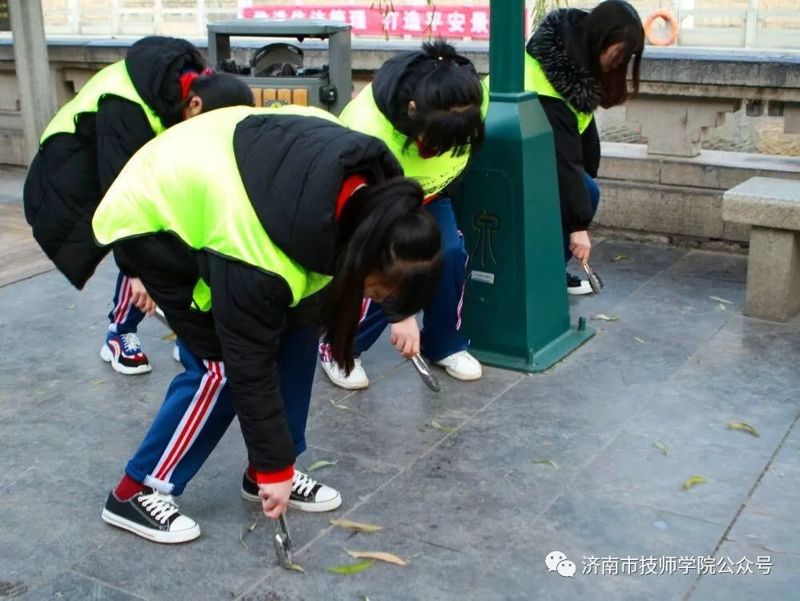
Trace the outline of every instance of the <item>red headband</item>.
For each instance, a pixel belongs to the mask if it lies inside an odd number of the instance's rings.
[[[209,68],[205,68],[199,73],[195,71],[187,71],[181,74],[179,80],[181,91],[181,100],[184,100],[188,97],[191,86],[196,79],[201,76],[207,76],[214,73],[213,69]]]

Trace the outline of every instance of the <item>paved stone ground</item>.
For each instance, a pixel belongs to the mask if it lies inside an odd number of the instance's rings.
[[[288,519],[305,575],[277,568],[264,520],[241,541],[242,532],[259,514],[237,496],[245,455],[238,428],[232,428],[182,498],[182,508],[201,523],[203,537],[184,546],[158,546],[108,526],[99,519],[103,502],[159,405],[169,380],[177,373],[165,327],[154,320],[144,322],[140,335],[155,367],[149,376],[118,376],[98,358],[115,272],[106,263],[84,292],[76,292],[54,271],[0,288],[0,598],[51,599],[241,599],[250,601],[389,600],[782,600],[795,598],[800,584],[800,432],[796,426],[800,411],[800,320],[781,325],[743,317],[745,257],[605,240],[597,246],[594,264],[607,283],[602,296],[573,303],[574,316],[603,313],[620,319],[614,322],[593,321],[600,334],[547,374],[531,376],[490,368],[480,383],[460,384],[440,373],[442,394],[431,393],[384,341],[363,360],[374,384],[367,391],[349,395],[317,377],[309,430],[310,448],[299,463],[328,459],[339,463],[314,473],[342,490],[345,504],[330,516],[290,512]],[[698,575],[697,570],[669,575],[595,575],[583,573],[583,557],[710,556],[734,559],[771,556],[771,575]],[[406,568],[379,563],[356,575],[336,575],[326,568],[351,562],[345,550],[389,551],[411,560]],[[574,579],[547,572],[544,557],[556,549],[578,564]],[[383,532],[357,535],[328,525],[332,516],[383,525]],[[725,428],[733,420],[757,427],[760,438]],[[708,480],[685,493],[681,484],[695,474]]]

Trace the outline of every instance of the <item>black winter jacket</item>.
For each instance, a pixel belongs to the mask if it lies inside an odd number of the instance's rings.
[[[171,327],[192,352],[204,359],[222,359],[251,464],[260,472],[278,472],[293,464],[296,456],[287,426],[279,384],[277,360],[283,332],[318,323],[321,292],[290,309],[291,292],[283,279],[262,269],[210,252],[192,250],[173,234],[161,233],[115,242],[114,254],[122,270],[141,279],[152,297],[164,312]],[[339,246],[335,211],[337,196],[346,177],[357,172],[375,184],[403,173],[399,165],[382,141],[319,118],[269,114],[249,116],[236,125],[233,141],[238,171],[256,215],[273,242],[302,267],[321,273],[332,275]],[[191,309],[192,290],[201,276],[211,288],[212,306],[210,313]],[[311,336],[310,345],[316,350],[319,329],[307,327],[296,335]],[[174,170],[168,165],[160,165],[170,177]]]
[[[589,60],[582,23],[588,13],[577,9],[561,9],[549,13],[526,43],[526,51],[540,63],[549,81],[565,100],[581,112],[594,112],[600,104],[601,87],[589,68]],[[578,130],[575,115],[563,100],[546,97],[539,97],[541,104],[553,130],[556,150],[557,168],[563,227],[569,233],[586,230],[592,221],[592,209],[589,195],[583,180],[583,172],[596,179],[600,160],[600,144],[597,128],[594,120],[581,136]]]
[[[133,154],[155,135],[142,108],[133,102],[114,95],[114,89],[101,99],[97,112],[78,116],[76,134],[58,134],[46,140],[32,162],[25,184],[23,197],[27,221],[33,228],[34,237],[51,260],[77,288],[82,288],[108,250],[97,246],[91,231],[91,218],[103,195]],[[205,65],[199,51],[186,40],[153,36],[137,41],[128,52],[125,61],[128,72],[137,91],[148,106],[154,110],[166,128],[181,120],[180,73],[187,69],[201,71]]]

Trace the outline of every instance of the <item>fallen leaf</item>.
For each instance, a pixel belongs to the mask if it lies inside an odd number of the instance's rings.
[[[372,559],[381,561],[401,566],[408,565],[408,562],[393,554],[384,552],[374,552],[352,551],[346,551],[350,556],[357,559]]]
[[[719,303],[718,302],[717,308],[721,311],[726,311],[727,309],[725,304]]]
[[[171,341],[173,341],[177,339],[177,335],[173,332],[172,332],[162,336],[162,340]]]
[[[317,460],[307,467],[307,472],[311,472],[324,467],[333,466],[337,464],[338,460],[331,461],[327,460]]]
[[[364,560],[356,563],[331,567],[327,568],[329,572],[348,575],[360,572],[368,568],[376,562],[373,558],[369,560]]]
[[[645,342],[645,340],[639,337],[634,337],[633,339],[637,342],[641,344],[644,344]]]
[[[614,262],[625,261],[632,260],[632,257],[622,254],[620,254],[611,259],[613,263]]]
[[[710,296],[709,299],[716,301],[720,303],[729,304],[733,304],[733,302],[729,300],[716,296]]]
[[[335,402],[333,399],[329,399],[329,401],[332,405],[338,409],[343,410],[352,411],[352,410],[349,406]]]
[[[300,572],[304,574],[307,574],[305,570],[301,565],[295,563],[291,563],[286,569],[295,571]]]
[[[353,530],[361,532],[372,533],[383,530],[383,527],[371,524],[352,521],[347,519],[334,519],[330,520],[330,524],[336,527]]]
[[[246,549],[248,548],[244,540],[247,535],[254,530],[257,525],[259,518],[256,519],[250,526],[246,526],[241,530],[240,535],[240,541],[243,547]]]
[[[90,381],[90,383],[94,385],[99,385],[105,383],[105,380],[103,379],[95,379]]]
[[[530,463],[544,465],[548,465],[557,470],[557,466],[552,460],[548,459],[535,459],[530,461],[532,462]]]
[[[438,421],[431,421],[430,426],[439,431],[445,433],[452,433],[456,428],[441,425]]]
[[[598,314],[591,317],[591,320],[596,320],[613,322],[614,321],[619,321],[619,318],[616,316],[611,316],[604,314],[600,313],[602,314]]]
[[[667,446],[660,442],[656,442],[652,445],[662,452],[664,456],[668,456],[669,454],[669,449]]]
[[[683,489],[686,491],[690,490],[694,486],[708,482],[705,478],[701,476],[690,476],[683,484]]]
[[[727,422],[727,429],[743,431],[755,437],[760,437],[759,432],[752,426],[744,422]]]

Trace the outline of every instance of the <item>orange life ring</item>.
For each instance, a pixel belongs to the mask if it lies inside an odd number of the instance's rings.
[[[677,39],[678,33],[678,23],[668,11],[662,10],[657,10],[648,16],[644,23],[645,36],[650,44],[658,46],[668,46],[674,44]],[[652,27],[655,20],[660,18],[664,20],[670,29],[670,35],[666,38],[660,38],[652,36]]]

